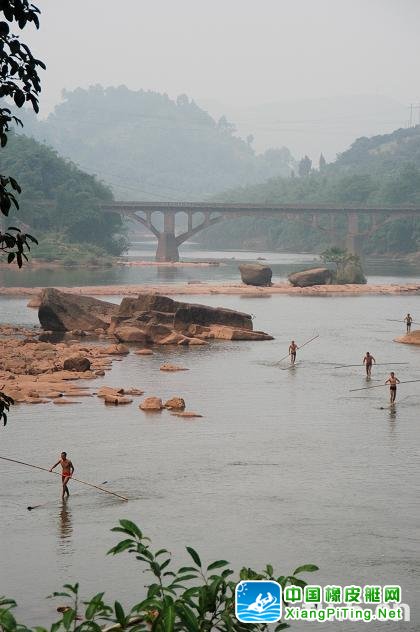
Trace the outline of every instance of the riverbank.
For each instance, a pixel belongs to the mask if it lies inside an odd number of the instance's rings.
[[[57,269],[80,268],[97,268],[118,266],[133,267],[164,267],[175,268],[192,267],[197,268],[223,265],[224,261],[189,261],[167,262],[127,260],[115,259],[108,258],[105,263],[82,260],[83,261],[71,260],[66,262],[66,260],[58,260],[50,261],[39,259],[33,259],[28,263],[25,264],[26,268],[33,269]],[[10,265],[6,262],[0,262],[0,270],[10,270]]]
[[[420,283],[394,284],[370,284],[358,285],[354,284],[338,285],[323,285],[301,288],[292,286],[287,282],[275,283],[270,287],[262,287],[248,286],[241,283],[220,283],[190,282],[186,284],[153,284],[131,285],[99,285],[68,287],[56,287],[61,291],[76,294],[100,296],[128,296],[146,292],[167,295],[242,295],[250,297],[266,297],[276,294],[307,296],[314,295],[329,295],[350,296],[370,294],[386,295],[407,294],[420,294]],[[44,287],[0,287],[0,296],[38,296]]]

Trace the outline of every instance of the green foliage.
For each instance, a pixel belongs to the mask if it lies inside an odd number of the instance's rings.
[[[117,214],[105,214],[99,207],[101,203],[112,200],[112,195],[109,189],[94,177],[83,172],[70,162],[63,159],[52,149],[30,138],[21,135],[11,134],[9,143],[0,156],[1,169],[9,169],[19,173],[26,186],[21,195],[19,217],[29,226],[41,236],[41,243],[53,233],[61,235],[57,248],[66,244],[82,244],[87,255],[92,254],[92,243],[111,255],[118,255],[125,247],[121,217]]]
[[[338,247],[332,247],[322,252],[320,256],[321,260],[325,263],[331,262],[335,264],[337,269],[349,260],[359,258],[349,253],[346,249],[342,249]]]
[[[0,422],[3,421],[3,423],[4,427],[7,423],[7,414],[10,408],[10,405],[14,405],[14,401],[11,397],[0,391]]]
[[[338,247],[332,247],[324,251],[320,256],[322,261],[326,263],[333,263],[336,265],[336,269],[334,277],[334,283],[341,284],[352,283],[363,284],[367,281],[364,275],[361,263],[360,257]]]
[[[171,554],[165,549],[153,551],[147,538],[135,523],[129,520],[120,520],[118,526],[111,530],[124,536],[109,552],[112,556],[127,552],[132,554],[152,577],[143,599],[126,611],[118,600],[110,604],[105,602],[103,592],[96,593],[89,601],[81,601],[78,584],[65,584],[64,591],[53,593],[52,597],[65,598],[68,602],[60,619],[50,627],[50,632],[100,632],[104,623],[116,625],[115,630],[129,629],[135,632],[209,632],[216,630],[223,632],[264,632],[269,629],[269,625],[252,623],[242,624],[235,617],[234,601],[235,587],[239,580],[254,579],[269,579],[277,581],[284,587],[291,584],[305,586],[306,582],[297,576],[304,572],[313,572],[318,570],[317,566],[309,564],[298,567],[292,574],[277,576],[269,563],[264,570],[259,572],[243,567],[235,581],[233,571],[226,560],[218,560],[204,567],[201,558],[193,548],[187,546],[187,551],[192,560],[192,565],[173,570]],[[48,632],[44,627],[32,629],[18,624],[12,613],[16,605],[12,600],[0,599],[0,632]],[[286,623],[277,623],[274,632],[290,627]]]
[[[18,26],[22,31],[28,23],[32,23],[39,28],[38,8],[25,0],[3,0],[0,4],[0,13],[6,21],[0,21],[0,99],[8,98],[18,108],[22,108],[26,102],[32,107],[34,111],[38,113],[38,98],[41,88],[38,68],[46,69],[44,63],[34,57],[26,44],[20,41],[19,36],[11,33],[9,23]],[[11,226],[4,234],[0,227],[0,253],[6,253],[8,263],[16,262],[20,268],[25,257],[25,250],[30,250],[29,242],[38,243],[35,238]],[[0,213],[7,217],[12,208],[18,209],[19,205],[16,195],[21,193],[21,187],[14,178],[10,176],[0,175]],[[0,110],[0,145],[2,149],[6,146],[11,124],[22,125],[21,120],[12,114],[10,108],[2,106]]]
[[[124,86],[104,88],[98,85],[63,93],[64,100],[45,121],[39,122],[29,115],[25,120],[25,128],[38,139],[43,139],[63,155],[68,156],[84,169],[99,174],[102,180],[111,185],[115,196],[119,199],[134,200],[138,199],[181,200],[199,199],[225,189],[263,181],[275,175],[288,175],[294,162],[288,149],[269,150],[261,155],[256,155],[250,143],[238,137],[233,126],[223,117],[217,122],[185,95],[180,95],[175,102],[166,95],[150,91],[133,91]]]
[[[219,196],[218,201],[272,203],[337,204],[371,206],[420,206],[420,126],[413,129],[398,130],[392,134],[366,139],[358,139],[347,152],[340,155],[335,163],[323,165],[321,170],[302,177],[274,178],[263,184],[234,190]],[[238,220],[232,220],[208,229],[198,237],[208,246],[231,247],[247,246],[248,235],[257,243],[259,248],[321,251],[331,246],[332,239],[327,218],[321,220],[318,229],[311,226],[309,216],[293,219],[242,218]],[[406,217],[393,218],[391,214],[380,228],[374,229],[371,218],[362,218],[363,227],[369,234],[364,243],[364,252],[369,253],[404,253],[420,250],[420,218]],[[336,241],[344,240],[346,233],[346,218],[335,217]]]
[[[306,154],[300,161],[298,165],[298,173],[300,177],[304,177],[309,175],[311,173],[312,167],[312,162]]]

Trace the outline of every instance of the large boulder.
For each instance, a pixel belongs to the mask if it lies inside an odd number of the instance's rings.
[[[195,324],[204,326],[217,325],[224,325],[240,329],[253,330],[252,315],[234,310],[218,307],[213,307],[197,304],[188,304],[184,307],[180,307],[176,310],[174,320],[174,328],[181,331],[187,329],[191,324]]]
[[[271,286],[272,272],[271,268],[267,265],[260,264],[256,263],[247,263],[239,265],[239,268],[241,275],[242,282],[248,285],[259,286]]]
[[[66,358],[63,363],[63,370],[82,372],[90,370],[91,364],[90,360],[84,356],[78,354]]]
[[[293,273],[288,276],[289,282],[294,286],[301,287],[305,287],[317,285],[324,285],[331,284],[333,280],[333,273],[327,268],[321,267]]]
[[[41,303],[38,312],[40,323],[44,330],[53,331],[69,331],[77,329],[85,331],[93,331],[98,328],[107,329],[110,323],[112,316],[118,312],[118,305],[86,296],[78,295],[62,292],[54,288],[47,288],[43,290],[41,297]]]

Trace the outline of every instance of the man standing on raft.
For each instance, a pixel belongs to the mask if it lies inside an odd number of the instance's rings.
[[[397,388],[397,384],[399,384],[400,380],[396,377],[394,372],[391,372],[389,377],[386,381],[385,384],[389,384],[390,386],[390,403],[393,404],[395,403]]]
[[[71,461],[67,457],[67,453],[62,451],[59,461],[54,465],[50,468],[50,472],[52,472],[56,466],[60,464],[62,468],[62,472],[61,476],[62,480],[62,498],[64,501],[65,495],[70,496],[67,484],[71,477],[74,471],[74,467]]]
[[[366,370],[366,374],[367,378],[370,378],[371,376],[372,364],[375,363],[376,365],[376,361],[374,357],[368,352],[366,352],[366,354],[363,360],[363,364],[365,364]]]

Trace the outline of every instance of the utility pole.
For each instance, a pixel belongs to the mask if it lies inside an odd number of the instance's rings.
[[[411,128],[416,126],[420,124],[420,105],[419,103],[415,104],[411,103],[409,107],[410,112],[409,119],[408,127]]]

